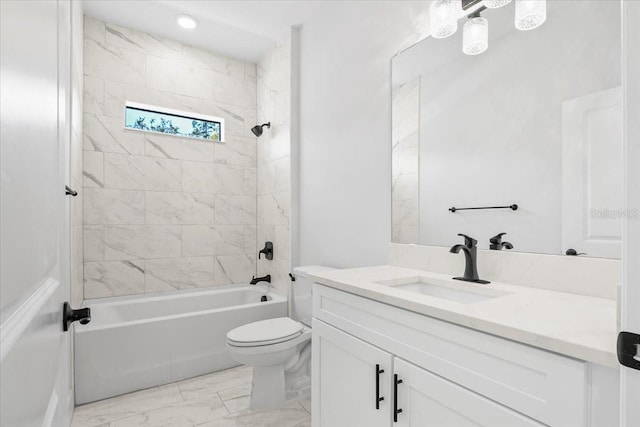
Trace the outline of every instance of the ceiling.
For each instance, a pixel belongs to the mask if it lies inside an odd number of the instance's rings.
[[[257,62],[271,49],[277,40],[288,32],[290,27],[304,23],[325,0],[290,0],[274,1],[238,0],[234,1],[222,0],[83,0],[84,14],[98,19],[172,39],[191,45],[201,47],[225,55],[252,62]],[[199,21],[198,27],[193,30],[185,30],[177,25],[175,17],[179,14],[189,14]]]

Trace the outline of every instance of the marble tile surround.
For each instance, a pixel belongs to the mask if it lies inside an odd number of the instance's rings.
[[[593,297],[617,300],[617,286],[621,281],[622,265],[620,260],[599,258],[575,257],[502,251],[478,250],[478,271],[481,278],[499,282]],[[456,276],[464,272],[464,255],[450,253],[448,248],[444,247],[390,243],[388,249],[387,264],[401,267],[412,268]]]
[[[84,299],[245,282],[256,274],[257,202],[257,162],[256,139],[249,130],[257,121],[257,65],[224,57],[170,40],[85,17],[84,22],[84,115],[79,133],[82,137],[82,176],[75,185],[82,188],[83,219],[76,234],[84,246]],[[124,105],[126,100],[223,117],[226,125],[226,142],[218,143],[134,131],[124,130]],[[285,223],[278,217],[280,206],[287,204],[278,197],[267,203],[267,217],[278,223]]]
[[[392,112],[392,233],[392,241],[399,243],[418,243],[419,181],[419,141],[420,119],[420,78],[393,89]]]
[[[241,426],[266,427],[270,426],[287,427],[310,427],[310,400],[306,399],[292,402],[281,408],[265,411],[253,412],[248,409],[251,389],[252,371],[250,367],[242,366],[207,375],[132,393],[76,407],[71,427],[127,427],[131,426],[180,427],[200,426],[211,427],[222,426],[226,427]]]
[[[291,144],[291,101],[292,91],[291,86],[292,34],[278,42],[275,48],[259,63],[257,68],[258,106],[258,123],[271,122],[271,128],[266,130],[258,140],[257,155],[257,203],[258,221],[257,226],[258,250],[267,240],[274,243],[274,259],[270,261],[263,259],[258,261],[258,275],[272,274],[272,286],[283,292],[288,292],[290,287],[291,255]]]

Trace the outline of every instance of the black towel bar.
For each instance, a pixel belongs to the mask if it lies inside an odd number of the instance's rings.
[[[514,210],[514,211],[518,209],[518,205],[516,204],[511,204],[513,205],[506,206],[502,206],[480,207],[475,207],[459,208],[453,207],[449,208],[449,211],[453,213],[454,212],[464,210],[476,210],[497,209],[509,209]]]

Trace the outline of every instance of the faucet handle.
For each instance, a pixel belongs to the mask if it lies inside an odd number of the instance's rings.
[[[472,248],[476,246],[477,244],[477,240],[467,235],[460,233],[459,232],[458,236],[464,237],[465,241],[465,246],[469,248]]]
[[[490,243],[496,244],[500,244],[503,236],[507,234],[506,232],[502,232],[490,238]]]

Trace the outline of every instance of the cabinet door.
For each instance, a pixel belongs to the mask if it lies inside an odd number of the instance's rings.
[[[388,427],[391,422],[391,389],[390,382],[393,359],[392,355],[324,323],[314,319],[312,330],[313,338],[312,407],[313,427]],[[383,399],[376,406],[377,395]],[[377,367],[385,372],[376,373]]]
[[[401,411],[397,416],[396,427],[469,427],[473,426],[500,427],[542,427],[543,425],[533,420],[445,379],[398,358],[394,358],[394,372],[401,383],[397,385],[397,406]]]

